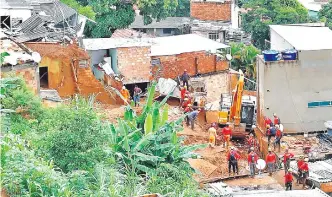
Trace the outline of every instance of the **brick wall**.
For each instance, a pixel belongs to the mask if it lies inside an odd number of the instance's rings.
[[[190,5],[190,13],[191,17],[201,20],[223,21],[231,21],[231,2],[223,2],[225,3],[217,2],[194,2],[192,1]]]
[[[169,78],[173,79],[181,75],[186,68],[191,77],[193,75],[199,74],[212,73],[211,72],[227,70],[229,66],[228,62],[224,61],[217,61],[215,55],[209,55],[205,52],[196,52],[184,53],[176,55],[166,56],[156,56],[151,58],[160,58],[161,66],[161,70],[157,77]],[[159,66],[153,66],[152,72],[155,74]]]
[[[27,87],[36,94],[39,94],[39,85],[38,80],[39,78],[37,70],[38,68],[36,64],[36,66],[32,65],[17,65],[19,66],[15,66],[12,68],[2,68],[1,77],[5,77],[11,73],[15,73],[16,76],[19,76],[23,78],[26,83]]]
[[[149,53],[150,55],[150,47],[131,47],[127,48],[117,48],[117,52],[118,66],[120,72],[124,77],[124,84],[128,83],[145,82],[149,81],[149,77],[151,68],[150,58]]]

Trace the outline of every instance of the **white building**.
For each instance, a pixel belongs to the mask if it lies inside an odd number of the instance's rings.
[[[29,3],[23,0],[18,1],[10,0],[0,0],[0,6],[1,24],[1,28],[5,28],[10,29],[14,28],[21,23],[31,17],[33,8]]]
[[[325,27],[290,26],[270,25],[271,44],[271,48],[280,51],[287,49],[295,49],[299,52],[297,60],[289,61],[280,60],[282,61],[265,62],[262,56],[258,56],[257,60],[258,92],[259,97],[258,104],[258,118],[261,122],[264,115],[271,117],[273,113],[277,113],[281,120],[286,132],[293,132],[316,131],[325,130],[324,122],[332,119],[332,31]]]

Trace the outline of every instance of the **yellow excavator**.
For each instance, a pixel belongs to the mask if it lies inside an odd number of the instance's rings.
[[[255,118],[255,109],[256,97],[250,96],[243,96],[244,80],[244,76],[243,72],[239,69],[239,79],[237,83],[236,87],[232,95],[226,94],[221,95],[220,103],[220,107],[217,113],[210,112],[218,116],[217,121],[221,127],[225,126],[228,121],[233,129],[233,137],[240,138],[244,138],[248,133],[247,131],[251,129],[254,124]],[[217,118],[212,118],[215,119]]]

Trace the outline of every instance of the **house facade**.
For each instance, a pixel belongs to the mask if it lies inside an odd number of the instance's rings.
[[[262,56],[257,56],[258,96],[258,115],[259,125],[263,130],[264,126],[264,116],[272,117],[273,113],[277,113],[280,118],[286,133],[298,133],[325,130],[324,122],[328,120],[332,120],[332,91],[331,87],[332,81],[332,77],[328,74],[332,72],[332,31],[325,27],[287,26],[270,26],[271,40],[271,48],[280,51],[287,49],[297,49],[297,59],[289,61],[285,60],[266,62]]]

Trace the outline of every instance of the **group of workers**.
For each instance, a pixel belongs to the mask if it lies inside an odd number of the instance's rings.
[[[136,84],[133,91],[133,100],[135,107],[138,106],[139,106],[140,98],[140,97],[142,93],[141,87],[140,89]],[[124,104],[126,104],[130,103],[131,99],[130,93],[128,89],[124,86],[123,86],[120,92],[124,100]]]
[[[223,141],[224,148],[226,144],[227,150],[228,148],[230,139],[232,138],[232,130],[228,123],[220,132],[216,123],[212,123],[210,128],[208,129],[209,137],[209,146],[213,148],[216,144],[216,141],[220,140]],[[266,122],[268,140],[270,143],[271,136],[275,136],[274,145],[274,152],[277,146],[280,153],[280,145],[282,134],[282,132],[279,126],[280,124],[280,120],[275,113],[273,123],[269,118],[265,118],[265,124]],[[251,133],[247,139],[247,143],[250,148],[249,153],[247,159],[251,177],[254,177],[256,173],[256,168],[259,157],[256,152],[255,147],[257,147],[257,141]],[[293,173],[290,167],[291,160],[295,158],[294,154],[290,152],[288,148],[286,148],[283,157],[283,164],[285,172],[284,179],[285,177],[285,184],[286,190],[292,190],[293,177]],[[304,156],[300,156],[297,162],[298,172],[297,184],[303,184],[303,188],[305,188],[307,179],[309,175],[308,158],[304,158]],[[233,175],[239,174],[238,161],[241,157],[236,148],[232,146],[229,151],[227,155],[229,177],[233,171]],[[266,168],[270,177],[276,170],[279,159],[273,151],[271,147],[268,147],[268,153],[265,158],[266,164]],[[275,133],[270,130],[275,128]]]
[[[272,137],[274,136],[275,138],[273,144],[274,148],[274,152],[278,147],[278,152],[280,152],[281,140],[282,136],[282,130],[280,127],[281,121],[280,123],[280,118],[274,113],[273,115],[274,119],[272,123],[272,121],[270,118],[266,117],[265,118],[266,131],[266,135],[268,139],[268,145],[270,148],[270,142]]]

